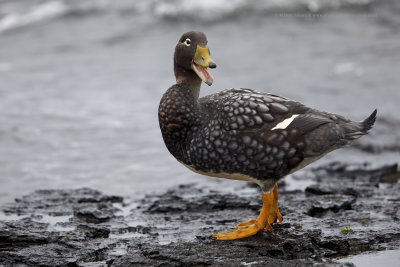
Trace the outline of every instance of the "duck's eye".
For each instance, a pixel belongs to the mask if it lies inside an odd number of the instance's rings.
[[[190,46],[191,42],[191,41],[188,37],[184,42],[184,43],[186,46]]]

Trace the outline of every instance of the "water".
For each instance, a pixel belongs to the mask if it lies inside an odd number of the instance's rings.
[[[339,260],[339,262],[346,263],[346,262],[350,262],[354,264],[355,266],[360,267],[371,267],[380,266],[391,267],[395,267],[399,266],[400,256],[400,251],[398,250],[385,250],[387,251],[382,251],[374,253],[364,254],[353,256],[348,257],[344,259]]]
[[[342,114],[356,120],[364,119],[377,106],[379,118],[376,126],[369,136],[362,138],[361,144],[383,147],[381,154],[369,154],[355,148],[341,150],[328,155],[321,163],[336,160],[347,160],[353,162],[369,162],[376,165],[400,161],[399,151],[389,149],[400,142],[399,102],[400,98],[398,64],[400,57],[399,19],[397,15],[400,6],[397,1],[340,0],[330,1],[315,0],[233,1],[194,1],[178,0],[174,1],[82,0],[69,1],[51,0],[0,0],[0,204],[39,188],[74,188],[86,186],[102,190],[106,193],[126,196],[143,195],[185,182],[214,183],[219,187],[232,188],[242,182],[228,181],[219,182],[190,172],[174,160],[164,146],[158,126],[157,111],[159,100],[166,89],[173,84],[172,58],[175,44],[183,32],[194,29],[204,31],[208,36],[211,53],[219,68],[211,71],[215,79],[213,87],[203,86],[202,95],[233,87],[245,87],[279,94],[302,102],[316,108]]]

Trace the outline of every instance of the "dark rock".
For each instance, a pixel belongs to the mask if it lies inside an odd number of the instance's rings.
[[[356,198],[343,195],[334,195],[336,196],[328,195],[322,195],[324,196],[319,196],[318,199],[314,198],[315,199],[311,202],[313,203],[307,212],[307,215],[320,218],[322,217],[329,211],[336,213],[342,210],[351,210],[352,208],[352,204],[355,202]]]
[[[397,180],[392,182],[397,182],[400,173],[398,169],[398,164],[386,165],[375,169],[371,169],[365,168],[368,166],[360,166],[348,165],[338,162],[334,162],[326,166],[314,169],[316,171],[320,170],[334,176],[341,176],[353,179],[357,178],[359,179],[367,176],[371,183],[376,182],[384,182],[386,178],[384,177],[397,177]]]
[[[381,177],[380,175],[380,182],[385,183],[397,183],[400,177],[400,173],[398,169],[398,164],[393,164],[395,165],[388,166],[385,173],[382,173]]]
[[[323,186],[317,185],[311,185],[313,186],[309,186],[305,189],[305,193],[307,194],[314,195],[320,195],[333,194],[332,189],[333,188],[324,188]]]
[[[105,227],[100,227],[96,225],[84,225],[82,224],[77,226],[77,229],[82,230],[85,234],[86,238],[108,238],[111,230]]]
[[[400,244],[400,212],[398,208],[400,187],[398,183],[389,183],[379,186],[388,177],[398,174],[397,166],[392,165],[370,170],[365,166],[335,163],[311,170],[314,184],[303,190],[285,191],[285,186],[280,187],[280,209],[285,222],[274,224],[271,232],[264,230],[251,237],[233,241],[215,241],[208,238],[214,233],[232,227],[238,223],[256,217],[261,206],[261,191],[257,188],[235,188],[234,193],[227,194],[217,191],[212,183],[209,187],[193,184],[181,185],[161,195],[149,195],[142,199],[133,199],[125,203],[123,198],[105,195],[95,190],[86,188],[73,190],[39,190],[1,208],[4,220],[0,222],[0,261],[2,265],[67,266],[95,265],[101,266],[236,266],[248,264],[252,266],[352,266],[348,264],[338,264],[334,259],[364,252],[398,248]],[[343,234],[341,229],[354,229]]]
[[[0,249],[7,249],[13,247],[23,247],[29,245],[39,245],[54,242],[54,238],[46,232],[48,224],[44,223],[33,222],[30,218],[25,218],[20,220],[11,222],[0,222]]]
[[[91,207],[81,207],[74,210],[74,216],[79,219],[85,222],[90,223],[96,223],[96,224],[105,222],[109,221],[112,217],[113,216],[113,212],[111,210],[107,209],[102,209],[99,207],[95,207],[89,206]]]
[[[261,207],[257,204],[251,203],[248,199],[237,196],[233,194],[226,194],[224,195],[212,193],[198,197],[196,196],[182,198],[182,191],[178,197],[175,192],[172,195],[171,192],[168,192],[159,196],[159,200],[154,201],[146,210],[147,212],[152,213],[160,213],[183,212],[181,211],[190,212],[210,212],[220,210],[243,208],[257,210]],[[181,188],[183,192],[189,188],[185,187]]]

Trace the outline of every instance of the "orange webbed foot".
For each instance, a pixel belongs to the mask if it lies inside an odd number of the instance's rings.
[[[282,216],[279,211],[278,206],[278,197],[277,184],[271,193],[263,194],[262,198],[263,202],[263,206],[259,215],[257,219],[250,220],[246,222],[241,223],[235,226],[235,228],[211,236],[212,239],[221,240],[233,240],[248,237],[254,235],[265,227],[268,231],[272,231],[271,224],[278,220],[281,222],[283,221]]]
[[[264,228],[264,226],[263,225],[259,225],[256,223],[249,223],[240,227],[236,226],[235,229],[231,229],[217,234],[215,234],[211,237],[212,239],[221,240],[233,240],[248,237],[254,235],[258,232]]]
[[[239,224],[235,226],[236,229],[240,229],[252,224],[254,224],[256,221],[256,219],[252,219],[252,220],[247,221]]]

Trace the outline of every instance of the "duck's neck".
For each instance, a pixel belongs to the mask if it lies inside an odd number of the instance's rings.
[[[201,123],[201,113],[198,100],[201,83],[201,79],[192,71],[185,70],[179,67],[175,66],[175,74],[177,83],[168,89],[161,100],[158,113],[160,126],[164,141],[169,151],[180,161],[185,162],[184,152],[188,143],[190,142],[191,135],[196,132]]]
[[[196,101],[199,97],[200,89],[202,80],[200,79],[194,71],[184,69],[176,64],[174,64],[174,71],[176,79],[177,84],[182,85],[186,88],[188,88],[193,92],[191,92]]]

